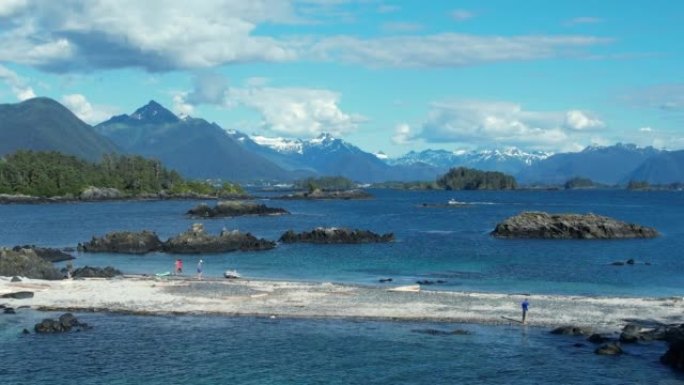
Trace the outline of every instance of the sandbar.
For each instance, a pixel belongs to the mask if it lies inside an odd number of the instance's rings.
[[[0,298],[0,304],[13,307],[26,306],[39,310],[84,312],[93,311],[156,315],[181,314],[299,318],[348,318],[405,321],[423,321],[498,324],[519,324],[520,304],[525,297],[530,303],[528,325],[551,327],[565,325],[589,326],[600,331],[615,331],[634,319],[659,324],[684,324],[684,301],[682,297],[653,298],[647,297],[594,297],[584,296],[433,291],[423,288],[418,292],[390,291],[391,286],[370,286],[329,283],[245,279],[234,280],[163,277],[126,276],[112,279],[85,279],[52,281],[25,279],[20,282],[10,282],[10,277],[0,277],[0,295],[18,291],[34,291],[34,297],[26,299]]]

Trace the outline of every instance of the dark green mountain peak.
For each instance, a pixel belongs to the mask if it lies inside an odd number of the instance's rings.
[[[145,124],[153,123],[154,124],[175,123],[181,120],[176,115],[152,99],[149,103],[144,106],[137,109],[130,117],[132,119],[137,120]]]

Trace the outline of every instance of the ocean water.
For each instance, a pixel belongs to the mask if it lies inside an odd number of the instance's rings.
[[[245,231],[275,240],[287,229],[301,231],[320,226],[344,226],[396,233],[396,243],[369,245],[281,245],[270,251],[205,255],[205,275],[220,277],[224,269],[236,269],[247,277],[344,282],[378,286],[380,278],[393,278],[395,285],[423,280],[445,280],[434,289],[496,292],[638,296],[684,296],[684,194],[675,192],[576,191],[461,192],[415,192],[376,190],[371,201],[286,201],[263,199],[267,205],[287,208],[292,216],[200,220],[210,232],[225,228]],[[530,327],[315,319],[279,319],[240,317],[163,316],[147,317],[111,314],[78,314],[80,319],[94,326],[93,330],[57,335],[21,335],[21,330],[52,314],[20,308],[17,315],[0,315],[0,379],[7,384],[541,384],[684,384],[684,377],[657,362],[666,347],[660,342],[627,347],[628,354],[618,357],[596,356],[591,345],[580,338],[552,336],[546,329]],[[184,217],[184,212],[199,202],[191,201],[0,205],[0,246],[30,244],[53,247],[68,247],[113,230],[154,230],[164,239],[188,228],[195,220]],[[488,235],[497,222],[525,210],[586,213],[591,212],[656,227],[663,235],[652,240],[583,241],[498,240]],[[78,253],[74,265],[114,266],[128,273],[155,273],[173,270],[175,256],[159,253],[141,256]],[[465,329],[470,335],[431,335],[415,331]],[[442,204],[451,199],[470,203],[459,207],[426,207],[422,204]],[[186,272],[191,275],[199,255],[183,256]],[[635,266],[611,266],[613,260],[637,259]]]
[[[376,199],[364,201],[285,201],[264,199],[264,204],[286,208],[292,215],[272,217],[247,217],[201,220],[189,219],[183,214],[200,201],[119,202],[0,206],[0,245],[32,244],[55,247],[68,247],[114,230],[154,230],[164,239],[187,229],[193,222],[203,222],[208,231],[217,233],[223,228],[252,232],[257,236],[275,240],[286,230],[307,231],[319,226],[343,226],[395,233],[397,241],[389,244],[353,245],[279,245],[275,250],[256,252],[237,252],[203,256],[206,275],[219,277],[227,269],[236,269],[246,277],[344,282],[377,285],[380,278],[392,278],[394,284],[408,284],[420,280],[445,281],[432,287],[441,290],[631,296],[680,296],[684,294],[684,258],[680,258],[684,242],[684,192],[582,191],[450,192],[419,192],[373,190]],[[525,210],[586,213],[591,212],[657,228],[662,234],[660,238],[641,240],[505,240],[492,238],[489,233],[499,221]],[[77,254],[75,265],[115,266],[127,273],[151,274],[173,270],[174,256],[161,253],[144,255]],[[186,274],[193,274],[200,255],[183,255]],[[470,204],[456,207],[426,207],[422,204],[445,204],[450,198]],[[638,262],[633,266],[612,266],[612,262],[631,258]]]
[[[594,346],[581,338],[555,336],[539,328],[423,323],[395,323],[366,321],[212,317],[184,316],[175,317],[96,314],[78,314],[80,320],[95,326],[92,330],[59,335],[20,335],[22,328],[52,314],[21,311],[10,321],[0,315],[0,343],[0,377],[5,384],[21,385],[104,384],[409,384],[417,385],[452,384],[594,384],[611,385],[616,384],[682,385],[684,377],[661,365],[656,358],[666,349],[662,343],[629,346],[628,354],[618,357],[598,356],[593,353]],[[427,329],[450,331],[457,329],[468,331],[470,335],[431,335],[419,332]]]

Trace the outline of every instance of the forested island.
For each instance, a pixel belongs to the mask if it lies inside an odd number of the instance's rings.
[[[129,156],[113,154],[105,155],[99,163],[93,163],[57,152],[38,152],[21,150],[0,159],[0,194],[4,194],[5,201],[12,201],[11,196],[26,196],[47,198],[56,197],[87,200],[100,199],[115,199],[157,196],[170,197],[179,197],[191,195],[216,196],[224,196],[245,195],[244,191],[239,185],[228,183],[217,185],[204,181],[194,181],[185,179],[178,172],[165,168],[159,160],[148,159],[138,156]]]

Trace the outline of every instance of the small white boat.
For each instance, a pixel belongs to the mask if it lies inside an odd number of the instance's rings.
[[[464,205],[468,203],[462,201],[458,201],[454,199],[449,199],[448,204],[451,205]]]
[[[235,279],[240,278],[242,277],[240,273],[239,273],[235,270],[226,270],[224,273],[224,277],[230,279]]]

